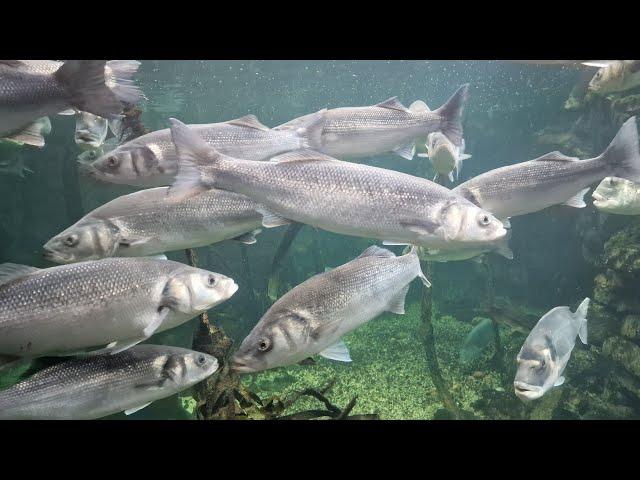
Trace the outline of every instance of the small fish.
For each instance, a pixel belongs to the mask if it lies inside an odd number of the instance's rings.
[[[251,160],[264,160],[272,156],[293,150],[317,147],[323,124],[323,111],[312,115],[295,129],[283,131],[271,129],[261,124],[255,116],[250,115],[226,122],[190,126],[209,144],[224,154],[239,158]],[[83,165],[84,172],[101,181],[142,187],[163,186],[171,184],[178,170],[178,159],[169,128],[143,135],[123,144],[88,165]]]
[[[85,111],[104,117],[112,117],[121,111],[122,105],[119,99],[105,84],[105,62],[97,60],[71,60],[64,63],[58,70],[50,74],[35,74],[22,69],[22,62],[18,61],[2,60],[0,64],[0,137],[40,147],[44,146],[44,141],[39,128],[34,127],[33,123],[40,118],[58,113],[70,108]]]
[[[495,327],[491,319],[485,318],[472,329],[465,339],[459,353],[460,362],[463,364],[467,364],[479,357],[482,353],[495,339]]]
[[[599,95],[605,95],[611,93],[623,92],[640,86],[640,60],[618,60],[602,68],[597,72],[589,83],[588,90]]]
[[[432,112],[423,101],[415,101],[408,109],[395,96],[376,105],[363,107],[345,107],[326,110],[324,115],[325,121],[321,138],[321,146],[315,149],[330,156],[342,159],[366,157],[392,152],[410,161],[415,154],[416,142],[422,143],[429,133],[440,131],[456,145],[460,145],[463,133],[461,122],[462,112],[467,99],[469,85],[465,84],[458,89],[444,105]],[[279,130],[297,128],[299,123],[306,119],[305,115],[275,128]]]
[[[171,396],[196,384],[215,373],[219,367],[216,357],[186,349],[160,345],[143,344],[135,346],[126,351],[117,354],[67,360],[44,369],[11,387],[0,392],[0,419],[83,420],[96,419],[124,411],[128,415],[144,408],[154,401]]]
[[[453,171],[455,170],[457,179],[462,166],[462,162],[472,156],[464,153],[465,145],[464,139],[462,138],[460,148],[453,144],[445,135],[440,132],[434,132],[428,135],[426,144],[427,150],[427,154],[418,154],[419,157],[425,157],[429,158],[436,172],[433,181],[435,181],[441,176],[447,176],[450,182],[454,181]]]
[[[515,394],[524,401],[540,398],[553,387],[562,385],[565,379],[562,375],[568,362],[578,336],[583,344],[587,344],[587,315],[590,299],[586,297],[573,314],[567,306],[556,307],[545,314],[530,332],[517,356],[518,367],[514,382]]]
[[[601,155],[592,159],[580,160],[566,156],[558,152],[552,152],[534,160],[507,166],[488,171],[473,178],[451,190],[502,219],[538,211],[551,206],[561,204],[577,208],[584,208],[586,204],[583,197],[588,191],[591,184],[613,175],[640,182],[640,153],[638,143],[638,135],[635,116],[624,123],[611,143]]]
[[[491,215],[445,188],[426,179],[386,169],[338,160],[313,151],[305,150],[280,155],[265,162],[236,159],[219,153],[204,141],[197,132],[175,119],[171,119],[173,139],[180,157],[180,173],[169,191],[169,197],[176,201],[196,195],[212,188],[219,188],[243,194],[263,205],[263,227],[270,228],[295,221],[336,233],[383,240],[385,244],[420,245],[441,250],[452,250],[499,241],[507,232],[501,223]]]
[[[68,263],[116,256],[127,257],[148,256],[170,251],[199,247],[230,239],[236,239],[246,244],[256,243],[255,235],[262,223],[262,216],[259,212],[262,206],[242,195],[214,189],[203,194],[177,203],[166,201],[168,187],[159,187],[121,196],[90,212],[73,225],[51,239],[43,247],[46,259],[58,263]]]
[[[640,215],[640,184],[626,179],[614,177],[606,177],[598,186],[592,194],[594,200],[593,204],[600,211],[612,214],[629,215]]]
[[[75,142],[82,148],[86,148],[95,149],[101,146],[104,142],[107,136],[109,124],[107,119],[97,116],[87,112],[79,112],[76,117]]]
[[[387,250],[376,246],[371,246],[355,259],[328,272],[317,274],[294,288],[274,303],[244,340],[232,360],[232,368],[243,373],[254,372],[298,363],[315,354],[337,361],[351,362],[350,354],[341,337],[386,311],[404,315],[405,298],[411,282],[418,276],[426,287],[431,285],[421,271],[419,259],[414,251],[399,257]]]
[[[65,265],[43,269],[7,263],[0,265],[0,355],[29,359],[41,356],[110,353],[116,353],[145,340],[155,333],[177,326],[232,296],[238,288],[233,280],[222,275],[171,261],[146,258],[111,258],[102,260]],[[13,360],[5,357],[4,364]]]

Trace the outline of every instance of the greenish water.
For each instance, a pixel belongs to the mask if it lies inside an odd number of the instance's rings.
[[[170,116],[189,124],[220,122],[253,113],[269,128],[325,107],[373,105],[395,95],[405,106],[419,98],[436,109],[463,83],[471,84],[463,121],[466,151],[474,156],[463,164],[460,182],[497,167],[529,160],[556,149],[573,156],[581,148],[583,158],[601,153],[624,119],[635,112],[631,106],[621,114],[608,99],[598,100],[575,112],[562,107],[580,76],[580,69],[485,61],[144,61],[135,80],[148,97],[141,103],[143,124],[150,130],[166,128]],[[599,259],[608,238],[638,221],[627,217],[602,218],[591,205],[582,210],[558,207],[512,219],[514,260],[488,254],[485,265],[472,261],[440,263],[432,265],[434,338],[437,358],[449,392],[467,418],[637,418],[640,414],[640,369],[607,353],[607,339],[624,337],[620,329],[627,316],[639,313],[630,308],[607,316],[600,311],[591,345],[577,344],[566,372],[567,382],[536,402],[524,405],[513,394],[514,360],[527,334],[500,323],[502,362],[498,361],[493,343],[482,356],[462,365],[458,354],[466,336],[484,314],[477,312],[490,295],[486,263],[491,267],[493,292],[520,317],[540,315],[559,304],[575,308],[583,298],[594,296],[594,278],[608,269]],[[341,408],[357,396],[353,414],[377,413],[383,419],[432,419],[441,417],[444,407],[428,368],[421,330],[421,283],[412,282],[405,315],[384,314],[344,337],[354,363],[344,364],[317,357],[315,364],[291,366],[243,376],[242,383],[260,397],[284,396],[309,387],[318,388],[335,378],[327,397]],[[80,151],[73,141],[74,117],[56,116],[45,149],[1,145],[0,156],[21,162],[32,171],[23,177],[0,173],[0,261],[44,267],[53,266],[42,258],[43,243],[104,202],[136,190],[132,187],[96,183],[78,175],[75,161]],[[233,277],[240,288],[232,298],[209,312],[211,320],[239,344],[272,303],[266,292],[272,258],[287,229],[263,229],[256,244],[244,247],[232,241],[197,249],[198,266]],[[370,239],[347,237],[304,226],[283,261],[278,296],[315,274],[350,261],[375,242]],[[411,162],[394,155],[381,155],[361,162],[430,178],[434,176],[427,159],[416,157]],[[130,417],[120,414],[112,418],[188,418],[178,397],[189,397],[189,391],[155,403]],[[197,318],[184,325],[152,337],[148,342],[190,347]],[[304,397],[284,413],[321,407],[315,400]],[[572,132],[580,119],[576,141],[551,139],[550,133]],[[182,251],[167,253],[169,259],[187,262]],[[629,277],[626,288],[638,291],[637,277]],[[2,387],[16,380],[5,376]],[[632,235],[623,249],[637,241]],[[602,304],[611,310],[617,301]],[[626,337],[634,347],[639,339]],[[245,247],[248,263],[241,262]],[[613,99],[635,94],[630,91]]]

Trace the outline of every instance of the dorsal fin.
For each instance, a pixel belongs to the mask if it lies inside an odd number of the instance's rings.
[[[244,116],[237,119],[231,120],[225,123],[234,125],[257,129],[260,130],[269,130],[269,127],[265,126],[259,121],[255,115],[250,114],[245,116]]]
[[[357,258],[361,258],[373,256],[384,258],[396,257],[394,253],[386,249],[380,247],[375,245],[369,247],[360,254]]]
[[[340,161],[334,158],[312,150],[296,150],[275,156],[270,159],[271,162],[280,163],[300,162],[317,161]]]
[[[537,158],[533,161],[555,161],[568,162],[579,161],[579,159],[575,157],[570,157],[565,155],[558,151],[554,151]]]
[[[385,108],[396,110],[404,112],[409,112],[410,110],[408,109],[394,96],[374,106]]]
[[[430,110],[426,103],[424,101],[420,100],[416,100],[409,106],[409,110],[414,113],[421,112],[429,112]]]
[[[13,280],[23,277],[40,270],[39,268],[19,264],[9,263],[0,264],[0,285],[5,284]]]

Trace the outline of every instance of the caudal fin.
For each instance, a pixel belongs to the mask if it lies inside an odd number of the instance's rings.
[[[170,187],[167,196],[172,201],[179,201],[199,194],[212,188],[211,183],[203,180],[202,167],[215,165],[221,155],[208,144],[204,140],[197,132],[175,118],[170,118],[172,140],[175,146],[178,158],[178,172],[173,183]]]
[[[469,84],[464,84],[451,96],[447,102],[434,112],[442,117],[441,131],[454,145],[458,146],[462,145],[463,135],[463,130],[461,122],[462,114],[468,95]]]
[[[302,148],[306,149],[310,149],[318,151],[322,151],[322,135],[326,119],[325,116],[326,109],[321,110],[308,116],[295,128],[298,135],[302,140]]]
[[[109,118],[121,112],[122,105],[114,93],[108,87],[105,82],[105,60],[68,60],[54,73],[55,77],[66,90],[70,97],[70,104],[78,110],[89,112],[102,117]]]
[[[600,157],[608,164],[612,167],[612,175],[623,178],[636,182],[640,182],[640,154],[637,129],[635,116],[628,119],[622,126],[608,147]]]
[[[590,300],[587,296],[578,307],[574,314],[574,318],[577,323],[578,321],[578,335],[583,344],[587,344],[587,313],[590,301]]]
[[[105,74],[107,79],[106,84],[121,102],[132,104],[138,103],[144,96],[141,90],[133,84],[133,77],[141,64],[138,60],[111,60],[106,63]]]

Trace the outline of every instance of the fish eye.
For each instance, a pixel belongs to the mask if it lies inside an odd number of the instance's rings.
[[[609,182],[610,186],[615,186],[616,182],[613,178],[610,178]]]
[[[263,352],[270,350],[271,346],[271,342],[269,338],[263,338],[259,341],[258,345],[258,349]]]
[[[207,281],[208,286],[213,287],[216,283],[216,279],[214,275],[209,275]]]
[[[112,168],[117,166],[119,162],[117,157],[115,156],[111,156],[107,158],[107,166],[111,167]]]
[[[478,217],[478,223],[482,226],[488,226],[491,220],[488,214],[480,214]]]
[[[206,362],[206,358],[203,354],[199,354],[196,360],[198,366],[203,366]]]
[[[77,245],[78,241],[78,236],[74,234],[75,235],[70,235],[64,238],[63,243],[68,246],[71,247]]]

